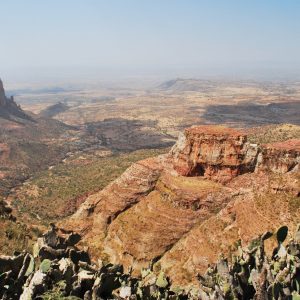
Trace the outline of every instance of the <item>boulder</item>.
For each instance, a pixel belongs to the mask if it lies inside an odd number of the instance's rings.
[[[24,290],[20,297],[20,300],[23,300],[34,299],[34,297],[37,293],[41,293],[45,291],[45,284],[47,277],[47,275],[41,271],[39,270],[36,272],[35,272],[28,286],[24,288]]]
[[[24,259],[26,255],[25,253],[22,253],[16,256],[3,256],[5,255],[0,256],[0,274],[6,272],[10,270],[11,270],[16,278],[18,275],[23,265]]]
[[[130,299],[131,295],[131,287],[129,286],[123,286],[125,287],[121,287],[119,293],[119,297],[122,299]]]

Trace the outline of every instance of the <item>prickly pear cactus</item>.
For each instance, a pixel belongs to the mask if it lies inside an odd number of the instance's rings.
[[[169,284],[167,279],[164,273],[165,272],[160,272],[158,276],[156,281],[156,285],[161,288],[166,288],[168,285]]]
[[[30,275],[30,274],[34,272],[35,267],[35,263],[34,258],[35,257],[31,256],[30,262],[26,272],[25,275],[26,277]]]
[[[300,300],[300,294],[299,294],[296,292],[295,291],[292,295],[292,300]]]
[[[41,272],[46,273],[50,270],[51,265],[51,261],[49,259],[45,259],[41,262],[40,267]]]
[[[222,260],[213,267],[210,272],[206,272],[204,276],[198,276],[201,290],[201,298],[206,299],[274,299],[272,300],[287,299],[300,300],[300,239],[298,243],[296,238],[288,242],[286,246],[283,245],[288,233],[288,229],[285,225],[277,230],[276,234],[278,245],[274,250],[272,256],[267,256],[264,250],[264,241],[273,235],[269,232],[261,236],[259,244],[251,243],[252,247],[238,249],[237,254],[228,266],[228,272],[224,267],[220,268]]]
[[[36,258],[39,256],[39,250],[40,252],[39,244],[36,242],[33,246],[33,257]]]

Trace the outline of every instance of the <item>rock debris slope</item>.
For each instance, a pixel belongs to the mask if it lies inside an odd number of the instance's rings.
[[[220,126],[198,126],[187,129],[168,154],[141,161],[133,165],[119,178],[101,191],[89,197],[74,215],[58,225],[66,229],[77,231],[82,237],[79,247],[88,246],[93,259],[98,259],[123,264],[126,270],[133,269],[133,274],[138,274],[143,267],[153,264],[157,270],[163,269],[175,284],[184,285],[193,283],[198,272],[202,273],[210,263],[216,262],[220,253],[229,254],[238,243],[245,245],[257,236],[267,230],[273,230],[284,223],[293,230],[300,216],[299,183],[300,142],[296,139],[280,143],[261,145],[247,143],[247,136],[242,132]]]

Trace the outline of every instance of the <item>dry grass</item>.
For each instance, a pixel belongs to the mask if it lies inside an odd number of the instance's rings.
[[[257,143],[261,144],[268,143],[279,142],[291,139],[300,138],[300,126],[289,124],[283,124],[279,125],[274,125],[256,128],[249,130],[248,140],[253,143]]]

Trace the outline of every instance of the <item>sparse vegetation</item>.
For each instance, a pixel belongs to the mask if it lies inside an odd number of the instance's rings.
[[[65,300],[88,299],[112,299],[131,299],[135,300],[148,299],[263,299],[298,299],[300,295],[300,281],[299,277],[300,267],[300,226],[299,224],[292,239],[285,243],[288,231],[287,226],[281,226],[274,232],[265,232],[247,247],[238,246],[230,262],[222,256],[216,264],[210,266],[203,275],[198,275],[198,284],[192,287],[184,288],[172,285],[170,278],[161,270],[155,270],[151,264],[149,268],[143,268],[139,276],[132,276],[131,272],[126,273],[122,265],[104,264],[100,267],[90,262],[90,258],[86,252],[78,250],[75,244],[71,242],[76,234],[72,233],[59,237],[56,227],[52,227],[35,245],[43,245],[34,257],[29,253],[23,253],[16,256],[2,258],[0,271],[9,270],[1,275],[0,288],[0,297],[12,299],[26,299]],[[272,237],[277,239],[277,245],[270,256],[265,253],[265,241]],[[186,279],[191,282],[194,274],[187,274]],[[51,255],[51,260],[43,257]],[[25,281],[31,283],[25,285]],[[42,261],[39,266],[38,261]],[[10,262],[14,262],[13,267]]]
[[[102,189],[124,172],[132,163],[153,156],[167,152],[167,149],[149,149],[147,150],[140,150],[128,153],[111,155],[107,157],[98,157],[94,155],[80,155],[70,159],[65,163],[61,163],[46,171],[39,172],[29,181],[19,189],[17,191],[12,200],[16,208],[28,217],[35,223],[42,222],[45,226],[50,222],[69,215],[73,213],[89,194],[96,192]]]
[[[0,241],[1,253],[7,253],[5,254],[11,253],[14,251],[19,251],[28,250],[31,246],[31,239],[36,236],[36,232],[30,232],[27,227],[23,224],[17,223],[13,220],[7,219],[0,219]]]
[[[50,222],[57,221],[72,214],[88,196],[102,189],[115,179],[133,163],[144,158],[167,152],[167,149],[145,150],[124,153],[120,152],[151,147],[160,147],[172,144],[177,134],[186,127],[202,123],[222,123],[240,127],[284,121],[299,124],[294,112],[297,107],[298,88],[292,93],[286,92],[290,104],[269,105],[271,95],[273,101],[280,100],[282,92],[268,92],[276,86],[271,84],[266,88],[255,83],[245,86],[196,81],[177,80],[176,84],[146,94],[132,90],[130,95],[115,92],[113,99],[109,97],[99,101],[83,98],[91,96],[83,93],[69,95],[78,97],[78,101],[68,103],[68,109],[52,114],[56,118],[69,124],[79,126],[75,129],[54,120],[48,120],[38,117],[35,124],[12,124],[0,121],[0,136],[3,141],[3,150],[0,154],[1,170],[5,176],[1,181],[0,191],[5,196],[10,193],[8,200],[13,207],[18,221],[5,217],[0,220],[0,251],[5,254],[30,248],[31,244]],[[262,216],[263,222],[277,226],[280,221],[272,219],[272,213],[281,214],[289,218],[286,223],[293,229],[299,215],[300,204],[299,198],[284,192],[278,196],[268,193],[256,197],[254,205]],[[269,143],[300,137],[300,127],[296,125],[284,124],[249,129],[249,141],[253,143]],[[203,229],[208,237],[213,229],[229,241],[236,240],[239,228],[231,226],[236,220],[236,214],[232,213],[224,223],[211,224]],[[219,191],[219,185],[209,181],[203,181],[201,188],[197,179],[189,178],[189,180],[174,178],[173,183],[187,191],[197,190],[201,195],[207,190]],[[220,206],[200,206],[202,198],[193,197],[185,203],[181,197],[170,198],[173,206],[192,210],[196,213],[200,208],[215,215],[220,211]],[[45,294],[43,299],[72,299],[63,292],[64,286],[57,283]],[[216,242],[209,239],[200,246],[209,252],[212,248],[228,254],[229,245],[217,244],[221,237],[215,236]],[[127,209],[118,216],[122,230],[130,232],[133,228],[129,223],[130,216]],[[157,286],[164,289],[169,285],[168,277],[160,274]],[[225,281],[221,288],[225,298],[232,294],[231,286]],[[196,276],[188,269],[184,279],[190,283]],[[260,239],[256,239],[249,247],[252,252],[260,246]],[[137,222],[144,223],[151,222],[152,211],[145,219],[137,217]],[[99,151],[114,153],[107,156],[97,155]],[[48,260],[45,269],[42,263],[42,270],[49,270],[51,264]],[[286,118],[276,112],[285,109]],[[46,105],[41,100],[39,110],[43,110]],[[172,192],[161,186],[167,196]],[[217,285],[223,280],[217,275]],[[19,186],[25,179],[29,179],[23,186]],[[156,287],[156,292],[168,293],[170,291],[159,291]],[[236,96],[234,103],[228,101]],[[103,262],[109,262],[109,255]],[[212,203],[216,203],[215,199],[211,199]],[[61,98],[66,95],[56,95]],[[253,100],[254,104],[248,105]]]
[[[282,124],[280,125],[271,125],[263,127],[258,128],[254,128],[247,130],[249,131],[248,140],[253,143],[263,144],[276,142],[285,141],[289,139],[296,139],[300,137],[300,126],[291,124]]]

